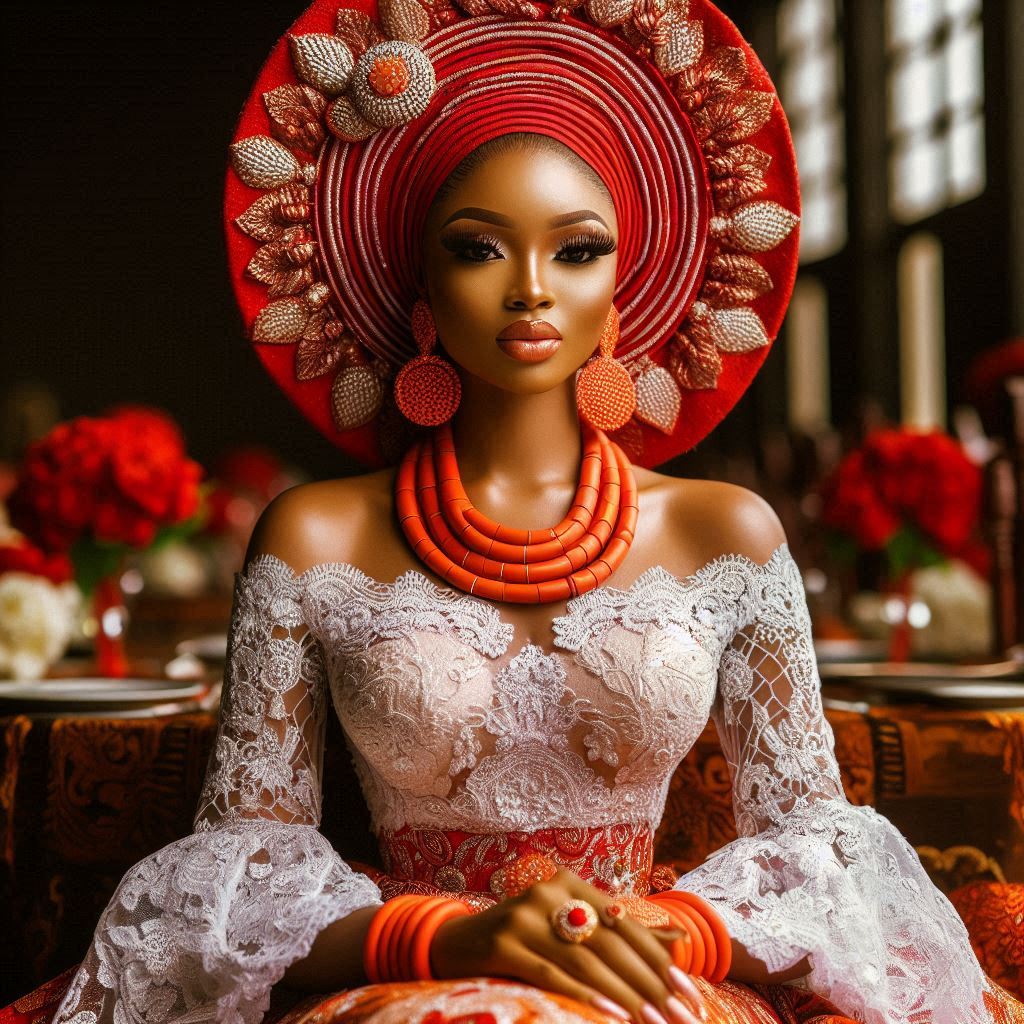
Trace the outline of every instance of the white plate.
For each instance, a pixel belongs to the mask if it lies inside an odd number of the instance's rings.
[[[868,687],[892,696],[904,695],[916,698],[920,697],[967,706],[988,707],[1024,707],[1024,682],[978,680],[972,681],[905,679],[889,679],[874,681],[863,680]]]
[[[227,634],[220,633],[200,636],[182,641],[176,646],[175,651],[178,655],[187,654],[206,660],[217,661],[227,660]]]
[[[1008,683],[1024,681],[1021,662],[1004,661],[967,664],[915,661],[899,662],[877,661],[843,663],[824,663],[819,666],[821,678],[862,681],[870,686],[892,683],[894,687],[903,687],[907,682],[942,683],[957,681],[962,682],[1004,680]]]
[[[147,705],[192,699],[202,695],[210,686],[204,681],[134,678],[74,677],[0,683],[0,701],[7,703],[25,703],[70,706],[104,706]]]

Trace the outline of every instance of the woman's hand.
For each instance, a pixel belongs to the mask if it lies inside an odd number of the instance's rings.
[[[609,1015],[646,1024],[700,1024],[706,1017],[702,995],[690,978],[673,964],[668,946],[681,934],[673,929],[651,930],[630,917],[610,918],[602,910],[613,899],[567,870],[560,869],[553,877],[481,913],[450,919],[438,929],[431,946],[431,964],[436,978],[496,975],[518,979],[591,1005]],[[597,909],[601,922],[594,933],[581,943],[571,943],[560,938],[551,925],[551,914],[568,899],[583,899]]]

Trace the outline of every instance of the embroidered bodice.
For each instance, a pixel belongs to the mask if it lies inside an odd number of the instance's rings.
[[[554,650],[529,641],[513,649],[513,626],[503,621],[496,605],[440,587],[416,571],[408,571],[392,584],[379,584],[352,566],[338,565],[310,569],[301,582],[304,618],[323,647],[329,689],[352,751],[376,829],[407,826],[487,832],[639,822],[653,829],[660,819],[670,774],[705,727],[715,692],[716,668],[724,641],[716,631],[710,607],[695,616],[691,601],[708,602],[658,566],[647,571],[626,590],[602,587],[569,602],[567,613],[553,621]],[[256,568],[273,587],[288,583],[289,569],[278,561],[264,558]],[[729,572],[723,562],[714,575]]]
[[[654,830],[674,771],[712,716],[731,771],[738,836],[677,883],[713,902],[736,939],[775,972],[810,956],[813,970],[803,983],[869,1024],[978,1024],[991,1019],[981,1002],[985,982],[957,913],[927,878],[913,849],[885,817],[845,800],[821,697],[802,578],[785,542],[762,565],[738,554],[724,554],[685,579],[655,565],[625,588],[605,585],[573,599],[551,624],[553,647],[516,643],[496,604],[440,586],[414,569],[386,584],[343,562],[316,566],[298,575],[273,555],[260,555],[237,577],[221,720],[192,834],[133,867],[115,894],[56,1021],[92,1024],[120,1000],[127,1019],[152,1019],[154,1002],[177,1018],[215,1000],[218,1019],[258,1022],[272,986],[331,920],[381,899],[377,885],[345,864],[319,833],[323,728],[329,712],[341,721],[379,837],[409,828],[487,835],[548,829]]]

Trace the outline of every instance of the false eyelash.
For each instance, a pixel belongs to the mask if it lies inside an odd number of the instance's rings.
[[[581,261],[569,261],[579,264],[592,263],[597,256],[606,255],[616,251],[617,246],[614,240],[609,234],[602,232],[578,233],[563,241],[559,248],[557,255],[576,250],[591,254],[593,258]],[[498,254],[502,253],[500,240],[493,235],[463,229],[447,234],[442,240],[442,245],[450,251],[458,255],[471,248],[487,249]],[[486,260],[471,259],[471,262],[486,262]]]
[[[448,250],[458,255],[468,248],[474,247],[487,248],[495,252],[501,252],[499,239],[493,235],[483,234],[465,229],[454,231],[444,236],[441,244]],[[474,260],[474,262],[485,262],[480,260]]]
[[[617,247],[613,237],[603,232],[595,232],[591,233],[580,233],[565,240],[559,250],[559,254],[567,250],[575,249],[586,251],[597,256],[610,254],[615,251]]]

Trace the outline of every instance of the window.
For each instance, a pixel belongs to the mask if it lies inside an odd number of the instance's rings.
[[[889,180],[891,213],[895,219],[907,224],[982,193],[985,182],[981,0],[887,0]]]
[[[801,262],[812,262],[833,254],[843,247],[847,238],[844,128],[841,67],[842,57],[836,26],[836,0],[782,0],[778,9],[777,34],[779,46],[781,99],[791,126],[797,158],[802,193]]]

